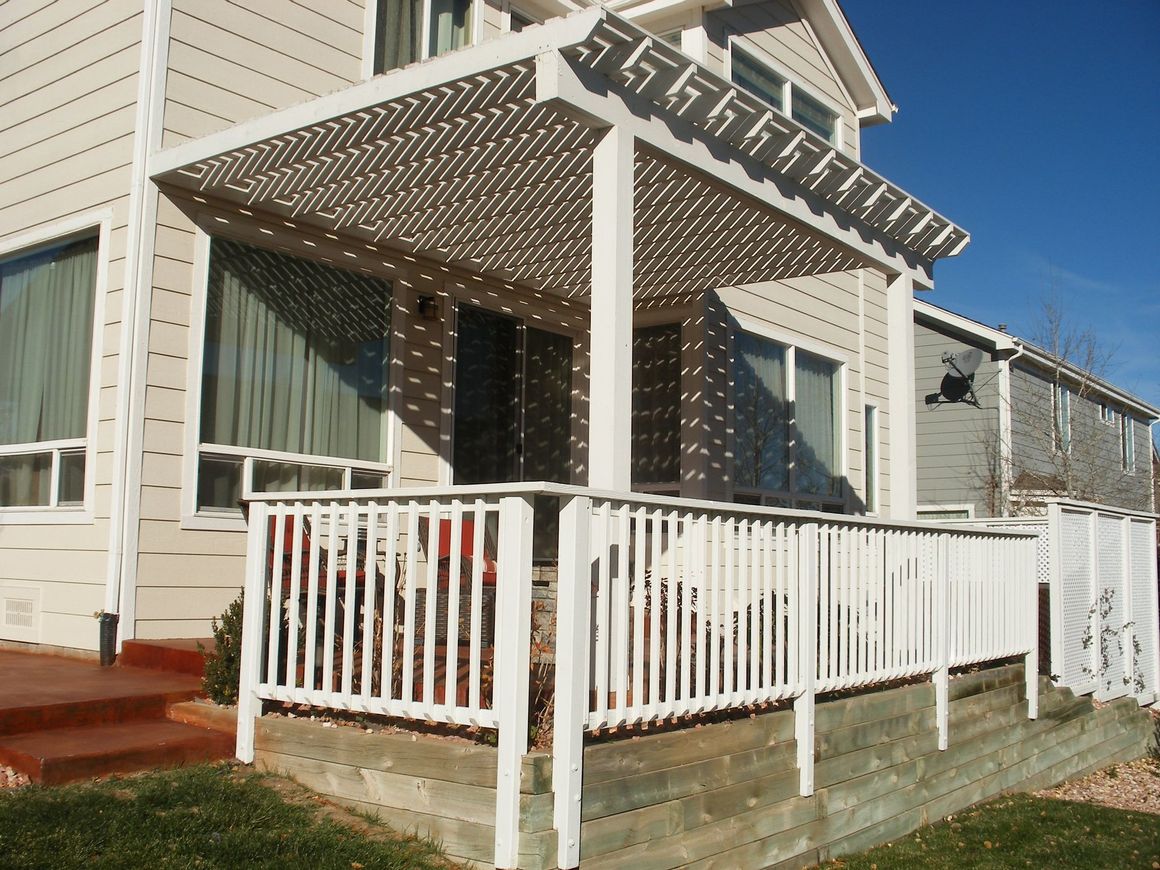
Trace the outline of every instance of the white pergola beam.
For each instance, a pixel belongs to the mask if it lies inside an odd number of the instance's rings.
[[[611,90],[600,74],[573,67],[556,52],[547,52],[536,58],[537,102],[552,102],[556,108],[596,126],[614,125],[628,130],[637,140],[668,157],[692,167],[712,167],[715,181],[753,199],[834,240],[887,270],[911,275],[924,287],[933,283],[932,263],[880,232],[856,225],[852,219],[797,182],[773,172],[768,167],[744,165],[730,145],[716,140],[693,125],[676,118],[658,118],[655,105],[634,95]]]
[[[631,487],[631,390],[633,298],[633,241],[635,145],[631,131],[616,125],[604,131],[593,149],[591,283],[590,421],[589,486],[627,492]]]

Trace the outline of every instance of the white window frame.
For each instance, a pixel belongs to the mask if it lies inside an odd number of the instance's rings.
[[[400,442],[398,404],[401,387],[406,312],[399,298],[410,282],[410,270],[361,246],[346,246],[338,242],[257,220],[251,215],[235,216],[209,208],[195,213],[195,243],[187,374],[185,428],[181,504],[181,529],[237,531],[246,530],[246,521],[237,510],[198,509],[198,469],[202,455],[242,458],[242,498],[253,496],[253,459],[344,469],[344,484],[349,484],[352,472],[363,471],[387,475],[389,488],[398,487],[397,463]],[[362,270],[392,283],[390,341],[388,367],[388,395],[384,438],[387,463],[205,443],[200,438],[202,380],[211,241],[215,237],[236,241],[354,271]]]
[[[730,458],[728,487],[730,500],[735,500],[737,495],[756,496],[762,505],[770,501],[785,501],[793,508],[804,503],[819,503],[848,510],[850,498],[848,441],[849,368],[850,356],[835,347],[773,328],[764,323],[733,315],[730,319],[727,346],[728,362],[727,403],[727,446]],[[794,492],[795,474],[795,457],[790,455],[789,490],[780,491],[738,486],[734,472],[736,429],[734,406],[734,380],[735,336],[738,331],[779,344],[786,349],[786,402],[794,404],[796,416],[796,351],[801,350],[834,363],[838,369],[838,406],[836,415],[838,460],[836,472],[841,481],[841,493],[836,496],[820,496]]]
[[[863,408],[863,456],[864,480],[863,499],[867,516],[878,516],[881,510],[881,480],[880,469],[881,465],[880,412],[877,402],[865,401]],[[872,463],[865,454],[865,447],[868,443],[873,446]],[[874,493],[873,508],[869,506],[871,490]]]
[[[745,90],[734,83],[732,77],[733,52],[735,48],[758,64],[766,67],[775,75],[784,80],[782,96],[783,109],[770,106],[786,119],[799,126],[809,134],[825,141],[828,146],[840,151],[844,146],[844,128],[843,119],[845,115],[843,109],[830,98],[821,94],[813,88],[805,85],[784,66],[766,52],[737,34],[727,34],[725,50],[725,78],[735,87]],[[833,142],[831,143],[793,119],[793,95],[795,90],[799,90],[835,114]]]
[[[377,74],[374,68],[375,64],[377,25],[379,0],[365,0],[364,13],[364,24],[361,72],[363,81],[369,79],[378,74],[386,74],[390,69]],[[470,45],[479,45],[482,41],[485,0],[471,0]],[[430,50],[431,0],[422,0],[422,20],[419,61],[427,60],[431,57]],[[504,17],[505,30],[509,29],[510,20],[505,12]]]
[[[1135,424],[1134,418],[1129,413],[1124,413],[1120,419],[1121,466],[1124,473],[1131,475],[1136,471],[1134,434]]]
[[[511,23],[513,13],[526,20],[531,24],[534,25],[543,23],[543,17],[534,15],[527,11],[526,7],[519,4],[513,4],[505,0],[501,6],[501,25],[503,33],[508,33],[512,32]]]
[[[87,212],[0,240],[0,258],[10,259],[43,247],[95,235],[97,239],[97,257],[95,278],[86,434],[81,438],[0,446],[0,456],[51,453],[53,465],[49,505],[0,507],[0,525],[55,524],[87,525],[94,523],[94,508],[102,366],[113,210],[107,208]],[[57,505],[61,453],[84,448],[86,466],[83,502],[79,505]]]
[[[1055,452],[1070,455],[1071,449],[1071,392],[1068,386],[1060,382],[1053,382],[1052,389],[1053,430],[1055,435],[1053,448]],[[1066,416],[1066,428],[1064,418]],[[1066,414],[1064,410],[1066,406]]]

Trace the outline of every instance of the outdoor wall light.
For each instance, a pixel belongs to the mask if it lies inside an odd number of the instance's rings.
[[[422,319],[429,321],[435,321],[439,320],[440,313],[438,299],[433,296],[427,295],[418,297],[417,308],[417,312]]]

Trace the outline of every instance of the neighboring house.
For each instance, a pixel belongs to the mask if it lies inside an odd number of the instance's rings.
[[[918,514],[920,518],[998,517],[1040,512],[1045,498],[1066,498],[1144,512],[1154,511],[1154,472],[1151,427],[1160,417],[1160,409],[1027,341],[922,301],[916,301],[914,331]],[[971,393],[960,396],[944,358],[972,349],[980,350],[982,358],[970,381]]]
[[[834,0],[768,0],[743,6],[622,2],[579,10],[570,2],[347,0],[318,4],[265,0],[112,0],[96,4],[10,0],[0,13],[5,43],[0,228],[0,640],[95,650],[98,611],[120,614],[120,638],[203,636],[241,586],[247,536],[239,502],[248,492],[414,486],[540,479],[911,519],[915,514],[912,291],[932,286],[933,263],[965,247],[968,234],[859,162],[860,129],[891,120],[895,108]],[[1138,420],[1134,444],[1144,463],[1148,408],[1119,404]]]

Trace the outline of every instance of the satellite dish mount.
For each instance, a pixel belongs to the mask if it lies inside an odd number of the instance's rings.
[[[941,382],[939,392],[927,395],[924,400],[928,408],[943,404],[967,404],[977,408],[981,407],[974,390],[974,377],[983,357],[983,352],[975,347],[957,353],[943,352],[941,359],[947,370]]]

